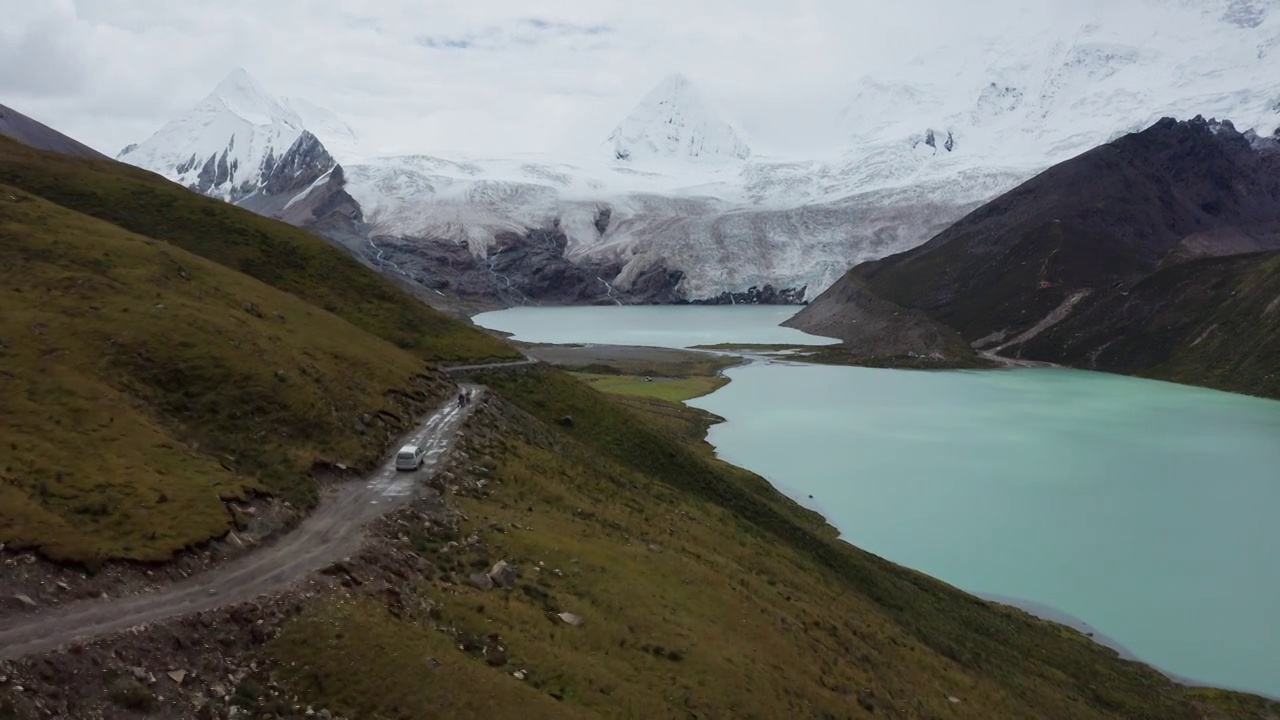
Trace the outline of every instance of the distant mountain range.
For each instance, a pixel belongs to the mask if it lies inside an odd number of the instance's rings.
[[[1280,16],[1272,0],[1139,0],[1086,23],[1045,21],[1046,12],[1008,17],[1008,26],[987,28],[983,37],[936,48],[913,62],[860,81],[839,123],[849,149],[837,158],[781,159],[762,152],[680,74],[664,78],[606,138],[589,139],[576,157],[367,156],[356,133],[332,113],[303,101],[273,96],[243,71],[235,71],[191,111],[119,157],[214,196],[304,225],[316,226],[374,265],[440,293],[510,304],[552,302],[796,302],[814,298],[852,265],[916,246],[981,204],[1058,162],[1166,117],[1222,116],[1268,136],[1280,122],[1280,84],[1273,70],[1280,44]]]

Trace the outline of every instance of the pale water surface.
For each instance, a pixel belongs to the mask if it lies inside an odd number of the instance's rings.
[[[484,327],[514,334],[515,341],[567,344],[611,344],[677,348],[724,343],[812,345],[834,344],[839,341],[811,335],[777,325],[794,314],[796,307],[743,305],[739,306],[601,306],[579,307],[523,307],[480,314],[473,318],[475,323]]]
[[[855,545],[973,592],[1024,599],[1082,619],[1150,664],[1203,683],[1280,694],[1280,403],[1142,379],[1067,370],[1014,370],[918,372],[760,362],[728,371],[732,384],[692,403],[728,419],[709,434],[721,457],[768,477],[779,489],[822,513]],[[560,325],[559,342],[632,342],[618,326],[631,322],[630,308],[557,308],[550,312],[527,310],[505,327],[547,341],[546,325]],[[773,319],[762,313],[722,320],[695,341],[684,308],[645,308],[650,326],[678,326],[676,347],[711,342],[761,342],[752,328],[731,339],[722,331]]]

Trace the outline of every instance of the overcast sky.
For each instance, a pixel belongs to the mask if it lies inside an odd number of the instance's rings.
[[[687,75],[762,147],[782,152],[808,152],[833,141],[828,131],[854,80],[947,40],[1000,32],[1011,18],[1031,14],[1047,22],[1067,8],[1105,4],[1098,0],[916,0],[910,3],[864,0],[478,0],[471,2],[411,0],[0,0],[0,101],[114,156],[124,144],[144,140],[167,120],[187,110],[231,70],[241,66],[277,95],[303,98],[333,110],[376,146],[398,151],[555,152],[604,137],[655,82],[674,70]]]

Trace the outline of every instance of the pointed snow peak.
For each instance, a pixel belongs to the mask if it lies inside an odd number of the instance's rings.
[[[674,73],[663,78],[612,133],[607,142],[615,158],[621,161],[652,159],[679,159],[689,161],[705,161],[745,159],[752,153],[741,133],[704,100],[694,84],[682,74]]]
[[[254,78],[243,68],[235,68],[222,81],[217,84],[213,90],[212,95],[223,99],[236,98],[248,98],[273,99],[270,93]]]
[[[684,92],[696,92],[696,89],[688,77],[681,73],[677,72],[673,72],[664,77],[662,81],[654,88],[654,92],[665,90],[675,93]]]
[[[221,81],[215,89],[215,94],[221,91],[225,88],[231,88],[249,86],[260,88],[260,84],[242,67],[237,67],[230,71],[226,77]]]
[[[234,114],[255,125],[270,125],[278,122],[301,130],[302,124],[298,114],[269,92],[243,68],[235,68],[215,88],[207,100],[223,106]]]
[[[698,89],[686,76],[680,73],[672,73],[665,77],[648,92],[635,111],[639,111],[648,106],[669,105],[676,109],[687,111],[698,110],[710,116],[717,116],[716,112],[708,106]]]

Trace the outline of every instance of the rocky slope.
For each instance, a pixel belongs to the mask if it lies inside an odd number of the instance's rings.
[[[1054,167],[978,209],[916,249],[856,266],[846,277],[789,322],[794,326],[859,339],[832,319],[865,312],[861,303],[845,311],[852,287],[954,329],[977,348],[1044,361],[1068,362],[1131,372],[1151,371],[1173,360],[1173,347],[1189,344],[1173,338],[1207,331],[1226,307],[1222,287],[1263,283],[1270,270],[1267,251],[1280,250],[1280,138],[1237,132],[1230,123],[1196,119],[1184,122],[1164,119],[1142,132],[1129,135]],[[1248,311],[1264,320],[1201,358],[1232,365],[1252,342],[1270,337],[1263,304]],[[1161,313],[1177,307],[1176,331]],[[1147,350],[1135,357],[1132,348],[1146,344]],[[1240,386],[1257,379],[1236,378]],[[1224,264],[1211,259],[1238,257]]]
[[[309,128],[325,135],[334,146],[351,147],[358,141],[353,131],[329,112],[308,103],[273,96],[242,69],[236,69],[187,114],[167,124],[145,142],[124,148],[117,158],[161,174],[194,190],[303,227],[317,226],[337,232],[355,232],[362,219],[361,207],[345,192],[346,174],[323,143]]]
[[[124,148],[116,158],[153,170],[204,194],[234,202],[256,191],[274,167],[277,157],[293,144],[304,128],[301,118],[280,99],[271,95],[242,69],[231,73],[188,113],[168,123],[144,142]]]
[[[346,182],[344,170],[336,162],[317,137],[305,129],[279,158],[271,158],[264,164],[254,191],[238,200],[236,204],[260,214],[278,218],[295,225],[309,227],[324,221],[337,221],[337,226],[355,230],[364,219],[360,206],[345,190]]]

